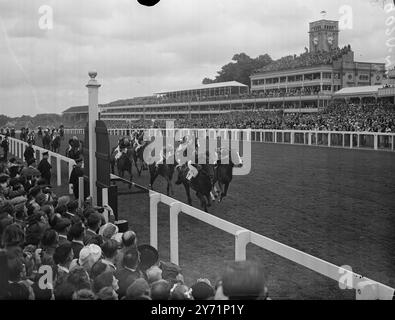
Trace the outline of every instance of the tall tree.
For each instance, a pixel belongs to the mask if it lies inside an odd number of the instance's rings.
[[[273,61],[268,54],[260,55],[256,58],[250,58],[247,54],[243,53],[239,53],[234,55],[231,62],[225,65],[217,72],[217,76],[213,79],[208,78],[204,78],[202,82],[204,84],[223,82],[230,81],[237,81],[244,84],[250,86],[250,76],[253,72],[253,71],[261,68],[269,64]]]

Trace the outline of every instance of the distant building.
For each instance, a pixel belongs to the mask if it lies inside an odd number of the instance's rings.
[[[318,107],[327,105],[331,99],[332,95],[343,88],[361,86],[369,86],[382,85],[385,77],[385,63],[356,62],[354,58],[354,53],[349,45],[340,49],[338,45],[339,39],[339,32],[338,21],[320,20],[311,23],[309,32],[310,50],[298,56],[292,56],[284,57],[257,71],[251,77],[251,91],[259,94],[270,95],[288,95],[301,96],[300,105],[308,104],[312,107]],[[292,98],[287,97],[285,102],[292,103]],[[293,97],[293,102],[297,104],[297,99]]]

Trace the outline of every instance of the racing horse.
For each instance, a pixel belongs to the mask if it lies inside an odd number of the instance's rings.
[[[221,202],[227,195],[228,189],[231,182],[233,178],[233,167],[239,168],[243,166],[243,162],[238,152],[232,149],[223,148],[217,150],[217,161],[214,167],[214,180],[213,182],[214,186],[217,182],[220,192],[220,194],[217,201]]]
[[[210,177],[205,170],[199,170],[198,175],[190,180],[187,179],[187,175],[189,170],[187,163],[185,163],[182,165],[177,167],[178,175],[176,185],[180,185],[183,184],[187,195],[188,204],[192,206],[192,201],[190,193],[191,188],[196,192],[196,196],[199,198],[201,206],[205,212],[208,212],[208,209],[211,205],[211,198],[212,182]]]
[[[150,181],[149,188],[153,191],[153,185],[155,181],[158,176],[162,176],[166,180],[167,184],[167,195],[174,194],[174,190],[172,185],[172,181],[176,165],[174,153],[169,145],[168,148],[165,148],[163,154],[159,155],[163,158],[161,163],[154,162],[154,163],[148,165],[150,176]],[[171,158],[173,163],[169,163]]]
[[[121,155],[116,161],[117,171],[118,169],[118,175],[123,179],[125,175],[125,171],[129,173],[129,179],[131,183],[133,179],[132,168],[132,162],[131,149],[127,149],[126,154],[124,151]],[[111,168],[113,175],[114,173],[114,166],[113,164],[111,165],[112,169]],[[129,189],[131,189],[132,184],[129,184]],[[114,148],[112,153],[114,152],[116,148]]]

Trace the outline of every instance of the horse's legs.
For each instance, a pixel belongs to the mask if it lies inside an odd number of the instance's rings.
[[[190,187],[188,183],[184,182],[184,187],[186,191],[188,202],[189,205],[192,205],[192,201],[190,193]]]
[[[220,202],[221,202],[224,194],[223,189],[223,185],[219,180],[218,182],[218,186],[220,190],[220,194],[218,200]]]
[[[154,182],[156,179],[158,175],[158,173],[156,169],[155,172],[149,172],[151,173],[150,176],[150,184],[149,186],[151,190],[153,190],[153,186]]]
[[[229,187],[229,182],[227,182],[226,184],[225,182],[224,189],[224,197],[227,196],[227,192]]]

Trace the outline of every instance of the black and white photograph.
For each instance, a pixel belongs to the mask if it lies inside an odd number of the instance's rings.
[[[286,300],[395,300],[395,2],[391,0],[0,0],[0,301],[23,300],[69,300],[71,305],[77,300],[136,300],[118,303],[145,306],[144,314],[158,319],[208,317],[252,319],[250,301],[259,306]]]

